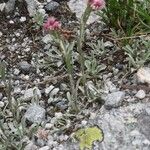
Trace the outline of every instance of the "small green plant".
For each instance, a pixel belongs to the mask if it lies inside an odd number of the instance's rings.
[[[110,0],[108,1],[107,2],[106,7],[103,12],[104,13],[99,12],[98,14],[103,17],[105,23],[111,28],[117,30],[115,31],[121,30],[124,34],[121,36],[130,36],[136,33],[141,32],[142,27],[144,24],[144,30],[146,29],[150,29],[149,24],[150,26],[150,13],[149,9],[150,1],[148,0],[143,1],[129,0]]]
[[[2,80],[4,84],[4,89],[7,96],[7,98],[8,102],[6,103],[4,109],[0,108],[0,149],[5,150],[24,150],[25,147],[27,143],[26,137],[32,138],[32,136],[34,132],[37,128],[37,126],[34,126],[29,129],[28,128],[26,125],[22,110],[23,110],[25,105],[27,105],[21,100],[23,99],[14,99],[11,94],[12,92],[12,87],[10,78],[6,71],[6,66],[4,63],[0,63],[0,77]],[[8,78],[10,79],[7,79]]]
[[[123,48],[128,57],[127,56],[127,60],[129,63],[129,68],[132,67],[139,68],[143,66],[144,66],[144,64],[150,61],[150,42],[148,40],[140,39],[135,39],[132,44],[128,45],[127,45],[124,47]]]
[[[34,26],[32,27],[38,30],[39,29],[43,26],[44,19],[44,15],[42,13],[38,12],[33,16],[33,18]]]

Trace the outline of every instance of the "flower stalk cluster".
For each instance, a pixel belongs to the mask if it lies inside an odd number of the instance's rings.
[[[50,17],[44,25],[43,24],[44,29],[50,31],[57,41],[59,45],[60,50],[62,53],[64,61],[66,65],[67,71],[69,75],[70,84],[71,90],[71,105],[73,110],[78,111],[77,100],[77,88],[75,85],[75,83],[73,73],[73,66],[72,53],[75,43],[75,41],[70,43],[63,38],[62,39],[61,32],[61,23],[54,18],[55,17]],[[85,40],[85,30],[86,24],[92,11],[103,9],[105,6],[105,1],[103,0],[88,0],[87,8],[85,10],[81,18],[80,23],[80,30],[79,35],[77,39],[77,50],[79,54],[79,61],[81,69],[82,77],[82,81],[84,88],[85,94],[86,92],[86,87],[85,89],[86,80],[86,76],[84,66],[84,53],[82,48]]]

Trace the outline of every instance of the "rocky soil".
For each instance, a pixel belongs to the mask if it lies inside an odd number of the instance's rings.
[[[11,5],[7,3],[5,8],[0,14],[0,61],[6,63],[7,77],[7,82],[9,78],[12,87],[11,94],[14,104],[17,101],[24,104],[20,109],[21,112],[26,120],[28,127],[34,126],[37,122],[40,126],[36,134],[32,138],[26,137],[23,138],[27,143],[25,150],[79,150],[79,143],[71,136],[78,128],[95,125],[103,130],[104,138],[102,142],[95,142],[93,145],[93,150],[150,150],[150,104],[150,69],[147,67],[138,74],[134,72],[130,74],[126,74],[127,67],[124,54],[120,53],[120,48],[115,45],[115,42],[105,37],[101,37],[104,41],[104,46],[108,53],[103,61],[99,60],[103,68],[96,80],[89,79],[87,83],[87,87],[90,92],[97,96],[96,100],[91,99],[89,102],[85,102],[83,97],[80,98],[80,106],[82,109],[78,115],[70,114],[66,94],[69,90],[68,77],[59,53],[52,57],[47,57],[52,55],[56,47],[52,42],[51,36],[40,28],[36,31],[33,27],[34,24],[31,20],[31,16],[38,10],[44,14],[45,18],[49,15],[53,15],[62,21],[64,27],[70,30],[75,30],[77,27],[79,19],[86,5],[86,1],[77,0],[61,1],[41,0],[39,3],[31,4],[29,0],[25,0],[25,2],[20,2],[10,1]],[[7,108],[8,98],[4,81],[0,80],[0,112],[7,111],[7,116],[5,120],[1,118],[4,122],[4,124],[11,124],[11,122],[6,119],[12,116],[8,106]],[[106,32],[108,30],[99,18],[94,13],[88,21],[87,35],[91,36],[89,32]],[[1,10],[3,9],[2,4],[4,3],[0,3]],[[75,51],[74,56],[79,55]],[[77,73],[78,75],[78,68],[76,68]]]

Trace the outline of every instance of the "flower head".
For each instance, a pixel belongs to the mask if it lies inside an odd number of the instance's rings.
[[[104,8],[105,6],[105,0],[88,0],[90,6],[93,10],[97,10],[100,9],[100,10]]]
[[[61,27],[61,23],[60,22],[56,20],[57,19],[53,17],[49,17],[46,23],[45,22],[43,26],[45,30],[55,30],[60,28]]]

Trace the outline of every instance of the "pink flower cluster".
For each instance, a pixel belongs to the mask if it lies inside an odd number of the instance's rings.
[[[53,17],[49,17],[46,23],[45,22],[43,26],[45,30],[55,30],[60,28],[61,27],[61,23],[60,22],[56,20],[57,19]]]
[[[104,8],[105,6],[105,0],[88,0],[88,2],[90,6],[93,10],[100,10]]]

